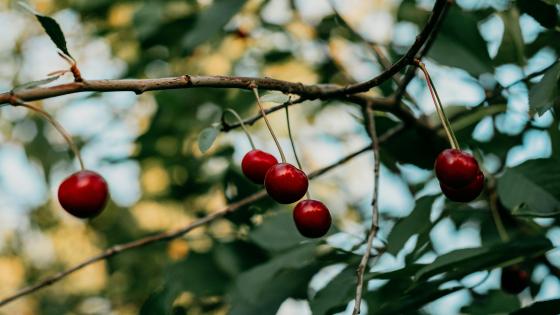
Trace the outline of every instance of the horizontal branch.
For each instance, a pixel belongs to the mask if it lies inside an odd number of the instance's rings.
[[[123,252],[158,242],[171,240],[180,237],[197,228],[213,221],[239,209],[244,206],[251,204],[265,197],[266,191],[262,190],[232,204],[219,211],[213,213],[177,230],[165,232],[142,238],[126,243],[115,245],[92,257],[68,269],[52,275],[37,283],[22,289],[13,295],[0,300],[0,307],[5,305],[11,302],[55,283],[75,272],[80,270],[96,262],[107,259]],[[357,156],[370,150],[371,145],[368,145],[363,148],[348,155],[336,162],[330,165],[309,174],[309,180],[322,175],[335,168],[351,160]],[[388,131],[378,140],[384,142],[404,128],[400,125]]]
[[[392,77],[408,65],[410,65],[415,58],[417,54],[428,40],[438,24],[439,19],[445,12],[448,5],[452,3],[452,0],[437,0],[433,7],[432,12],[426,24],[418,36],[413,44],[406,53],[396,62],[387,69],[377,76],[367,81],[360,83],[347,86],[343,88],[326,92],[326,95],[345,95],[358,93],[367,91],[374,87],[379,85]]]

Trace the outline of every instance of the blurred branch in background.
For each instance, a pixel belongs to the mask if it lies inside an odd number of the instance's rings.
[[[101,253],[86,260],[68,269],[53,275],[31,286],[22,289],[13,295],[0,300],[0,307],[18,299],[55,283],[75,272],[97,262],[114,256],[127,251],[163,241],[169,241],[180,237],[199,227],[209,223],[228,214],[236,211],[242,207],[258,201],[266,196],[266,191],[262,190],[236,202],[231,204],[222,210],[215,212],[179,229],[141,238],[131,242],[116,245],[109,248]],[[352,153],[346,156],[334,163],[309,174],[309,180],[322,175],[335,168],[348,162],[361,154],[370,150],[373,145],[368,145],[363,148]],[[384,142],[402,130],[402,125],[398,125],[388,131],[379,138],[379,143]]]

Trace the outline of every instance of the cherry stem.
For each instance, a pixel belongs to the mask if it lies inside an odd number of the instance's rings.
[[[259,94],[257,88],[253,87],[252,89],[255,95],[257,102],[258,106],[269,131],[274,140],[277,147],[281,156],[282,163],[286,163],[286,159],[284,153],[276,136],[271,126],[260,100]]]
[[[448,140],[452,148],[455,149],[460,150],[460,147],[451,127],[451,125],[444,111],[441,101],[432,81],[431,77],[424,64],[420,61],[416,59],[415,63],[422,71],[424,73],[428,87],[440,120],[448,138]]]
[[[292,135],[291,126],[289,115],[289,110],[287,105],[285,108],[286,119],[287,123],[288,133],[291,144],[292,149],[299,169],[303,171],[303,168],[298,156],[297,151],[295,146],[295,142]],[[306,193],[307,199],[311,199],[311,195],[308,189]]]
[[[63,137],[78,160],[81,171],[85,170],[84,162],[78,149],[69,133],[65,130],[59,122],[47,112],[39,108],[29,104],[23,103],[18,103],[19,106],[22,106],[32,110],[42,115]]]
[[[234,110],[230,108],[227,108],[226,111],[232,114],[236,117],[242,128],[249,141],[252,148],[254,151],[256,148],[256,147],[250,134],[243,120],[238,113]]]

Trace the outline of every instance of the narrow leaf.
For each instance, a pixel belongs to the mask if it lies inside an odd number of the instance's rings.
[[[529,100],[530,108],[531,112],[535,112],[541,115],[553,107],[554,103],[558,96],[558,84],[560,77],[560,64],[558,61],[555,65],[546,72],[540,82],[536,84],[530,89],[529,94]]]
[[[29,12],[35,15],[38,20],[52,41],[58,49],[71,58],[71,55],[68,50],[65,37],[59,25],[53,18],[46,16],[40,14],[24,3],[20,1],[20,6]]]
[[[411,236],[420,233],[431,226],[430,218],[431,208],[436,196],[425,196],[418,200],[414,209],[409,216],[398,221],[388,236],[387,244],[387,252],[396,255],[402,248]]]

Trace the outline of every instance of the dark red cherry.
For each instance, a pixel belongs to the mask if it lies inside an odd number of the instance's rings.
[[[472,182],[480,171],[477,161],[473,156],[465,152],[455,149],[446,149],[440,153],[436,159],[435,166],[435,172],[438,180],[449,187],[456,188],[464,187]]]
[[[271,198],[282,204],[287,204],[295,202],[302,198],[306,194],[308,187],[308,179],[305,173],[289,163],[280,163],[271,167],[266,174],[265,179],[265,187]]]
[[[310,238],[318,238],[324,236],[328,231],[331,225],[331,216],[329,210],[322,202],[308,199],[299,202],[294,209],[293,214],[293,218],[298,231],[304,236]]]
[[[278,164],[277,159],[272,155],[263,151],[254,149],[245,154],[241,164],[244,175],[252,181],[257,184],[263,185],[267,171],[274,165]]]
[[[501,278],[501,287],[504,292],[511,294],[517,294],[521,292],[526,288],[527,288],[530,282],[530,276],[528,272],[522,269],[516,265],[512,265],[514,266],[509,266],[502,269]]]
[[[442,191],[446,197],[453,201],[460,202],[469,202],[477,198],[481,192],[483,188],[484,181],[484,177],[483,173],[479,171],[477,175],[472,182],[465,186],[460,188],[454,188],[446,184],[442,181],[440,181],[440,186]]]
[[[64,180],[59,187],[58,192],[58,198],[61,205],[67,212],[76,217],[81,218],[89,218],[94,217],[100,213],[104,208],[108,197],[108,187],[106,182],[101,175],[91,171],[80,171],[73,174]]]

